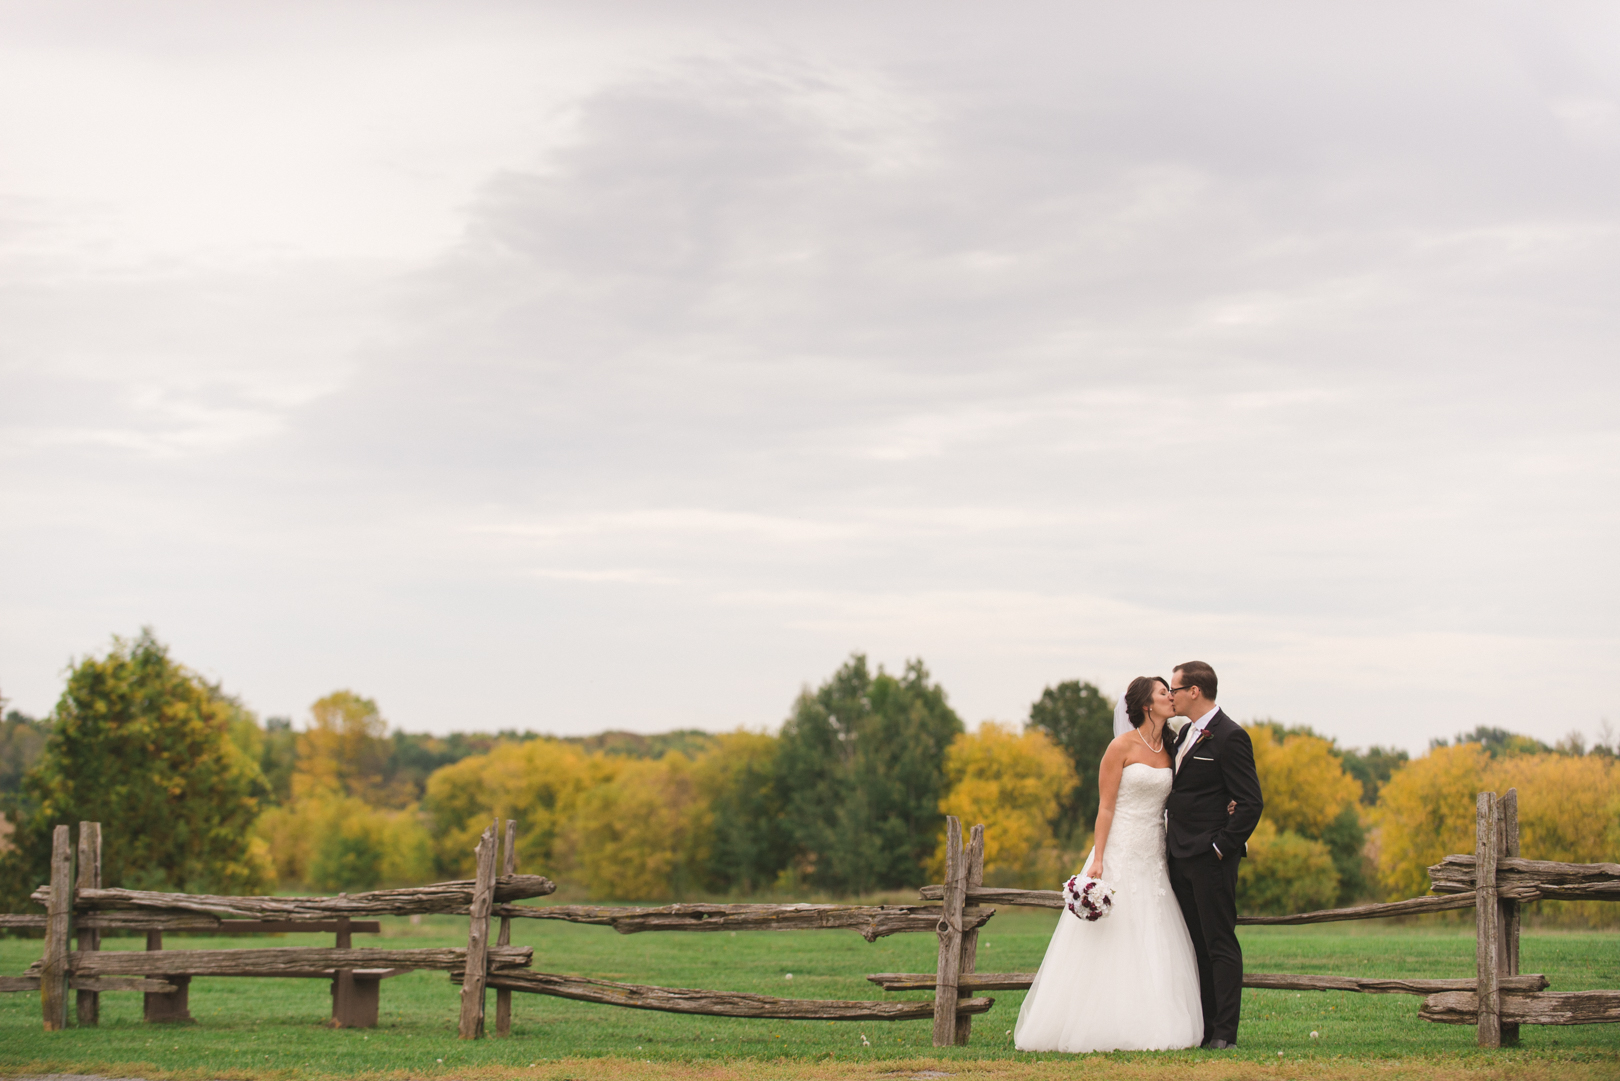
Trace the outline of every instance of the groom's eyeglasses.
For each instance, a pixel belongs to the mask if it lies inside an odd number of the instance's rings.
[[[1194,685],[1186,685],[1178,687],[1169,687],[1169,693],[1173,695],[1181,691],[1192,689]]]

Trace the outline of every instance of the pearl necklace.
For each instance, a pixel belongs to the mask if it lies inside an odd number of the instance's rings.
[[[1163,753],[1163,740],[1162,735],[1159,745],[1155,747],[1153,744],[1149,743],[1143,735],[1140,727],[1138,727],[1135,732],[1144,745],[1151,751],[1156,754]]]

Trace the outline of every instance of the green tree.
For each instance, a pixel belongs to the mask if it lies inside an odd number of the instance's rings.
[[[698,794],[708,813],[703,831],[707,844],[707,878],[716,888],[748,894],[773,882],[787,864],[789,847],[783,812],[783,795],[777,779],[778,740],[768,734],[739,731],[711,738],[711,746],[694,764]]]
[[[49,723],[35,719],[14,709],[6,713],[4,721],[0,723],[0,797],[13,795],[21,791],[22,779],[42,755],[50,730]]]
[[[1113,738],[1113,712],[1116,705],[1091,683],[1071,680],[1044,689],[1039,699],[1031,705],[1027,727],[1043,730],[1068,756],[1077,774],[1077,784],[1060,801],[1058,817],[1052,824],[1055,835],[1065,842],[1074,843],[1094,825],[1099,805],[1098,774],[1101,760]]]
[[[1404,750],[1374,745],[1365,751],[1349,750],[1342,752],[1342,759],[1345,770],[1362,785],[1361,803],[1366,807],[1376,806],[1382,786],[1388,782],[1393,773],[1409,760],[1409,754]]]
[[[801,693],[779,739],[777,775],[784,795],[787,825],[801,877],[825,889],[854,894],[916,884],[934,850],[944,818],[937,806],[948,785],[943,766],[947,748],[964,727],[921,660],[908,661],[901,676],[869,671],[865,656],[857,653],[817,690]]]
[[[53,826],[88,820],[101,822],[104,836],[103,878],[107,886],[197,892],[242,892],[261,887],[265,864],[251,832],[266,785],[258,767],[229,736],[229,725],[240,708],[217,688],[175,662],[147,628],[132,642],[117,638],[106,657],[84,659],[73,668],[52,716],[53,729],[40,760],[24,779],[22,799],[7,812],[15,826],[12,850],[0,858],[0,879],[13,907],[24,900],[35,885],[47,880]]]
[[[291,798],[292,778],[296,768],[297,756],[297,734],[292,728],[291,719],[284,717],[269,717],[265,723],[259,764],[270,790],[269,801],[276,805],[286,804]]]
[[[1468,743],[1479,744],[1494,758],[1526,754],[1547,754],[1555,749],[1536,739],[1499,728],[1481,725],[1471,732],[1460,733],[1451,744],[1459,747]],[[1443,739],[1431,740],[1431,747],[1446,747],[1448,742]],[[1560,753],[1584,754],[1584,745],[1579,750],[1560,748]],[[1584,738],[1575,734],[1584,744]]]

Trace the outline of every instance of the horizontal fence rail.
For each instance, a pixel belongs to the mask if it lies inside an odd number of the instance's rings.
[[[178,990],[178,985],[161,980],[137,977],[87,977],[71,976],[68,981],[69,989],[77,991],[101,992],[106,991],[132,991],[150,993],[171,993]],[[0,992],[20,992],[39,991],[41,987],[41,978],[38,974],[18,977],[0,977]]]
[[[816,1020],[876,1020],[891,1021],[932,1018],[935,1008],[932,1000],[901,1002],[841,1000],[786,999],[746,993],[627,984],[582,977],[526,971],[489,976],[488,986],[602,1004],[657,1011],[712,1016]],[[963,998],[956,1009],[961,1016],[982,1013],[994,1006],[993,998]],[[451,980],[460,982],[460,973],[452,973]]]
[[[173,914],[192,913],[223,918],[287,921],[331,920],[334,916],[443,914],[467,915],[474,898],[474,880],[460,880],[415,887],[327,897],[240,897],[163,893],[117,889],[81,889],[76,892],[74,908],[104,913],[110,910],[163,911]],[[532,875],[511,875],[495,880],[495,901],[506,902],[548,895],[557,888],[548,878]],[[52,887],[42,886],[31,895],[32,901],[49,906]]]
[[[203,914],[167,915],[155,912],[121,911],[75,913],[72,921],[75,932],[87,930],[174,931],[214,932],[223,935],[257,933],[336,933],[343,930],[358,934],[379,934],[382,926],[376,921],[353,920],[346,926],[334,920],[267,920],[225,919]],[[36,929],[45,927],[48,917],[23,914],[0,914],[0,928]]]
[[[1620,863],[1577,864],[1503,857],[1498,860],[1495,882],[1501,896],[1522,902],[1544,899],[1575,900],[1620,900]],[[1440,863],[1428,868],[1432,891],[1443,894],[1455,894],[1476,890],[1475,856],[1466,854],[1447,855]]]
[[[1314,975],[1244,973],[1244,988],[1304,991],[1338,991],[1368,993],[1427,995],[1450,991],[1474,991],[1476,979],[1391,979]],[[1027,990],[1034,980],[1036,973],[1004,973],[967,976],[958,981],[961,988],[976,990]],[[918,991],[935,989],[937,977],[933,974],[880,973],[869,975],[867,979],[889,991]],[[1540,991],[1550,985],[1544,975],[1532,975],[1503,977],[1502,987],[1522,991]]]
[[[283,947],[258,949],[72,952],[68,962],[74,973],[81,976],[142,975],[245,976],[293,976],[321,970],[380,969],[406,968],[448,971],[465,968],[468,950],[458,947],[406,949],[348,949]],[[491,947],[488,960],[494,971],[525,967],[533,960],[531,947]]]
[[[1404,916],[1472,907],[1475,901],[1471,888],[1468,893],[1451,896],[1422,897],[1392,902],[1277,916],[1239,915],[1239,925],[1292,925]],[[1061,909],[1066,905],[1061,891],[982,887],[968,887],[965,894],[969,901],[1019,906]],[[943,886],[929,885],[919,888],[919,896],[925,900],[937,900],[943,897]]]
[[[1510,977],[1503,977],[1500,1001],[1500,1019],[1503,1024],[1567,1025],[1620,1022],[1620,990],[1604,990],[1558,993],[1554,992],[1524,993],[1508,990]],[[1478,996],[1473,990],[1432,995],[1423,1004],[1419,1015],[1422,1020],[1440,1023],[1473,1025],[1478,1023],[1479,1009]]]
[[[869,942],[895,933],[937,932],[943,909],[938,905],[895,905],[873,906],[829,904],[677,904],[652,908],[592,906],[541,906],[501,905],[493,914],[504,917],[562,921],[609,926],[623,935],[648,931],[695,931],[849,929],[857,931]],[[963,912],[964,926],[980,927],[994,915],[994,909],[970,908]]]

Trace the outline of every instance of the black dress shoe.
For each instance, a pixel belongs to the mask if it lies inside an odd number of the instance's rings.
[[[1214,1050],[1220,1050],[1235,1049],[1237,1044],[1221,1039],[1214,1039],[1201,1046],[1203,1049]]]

